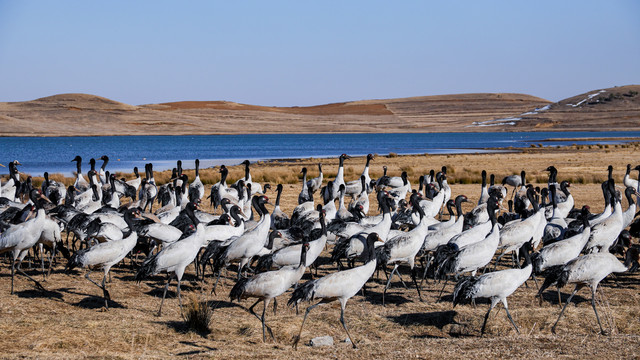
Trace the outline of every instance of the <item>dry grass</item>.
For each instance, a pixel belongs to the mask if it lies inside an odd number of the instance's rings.
[[[213,310],[206,301],[201,301],[195,293],[189,294],[189,300],[184,308],[183,315],[187,328],[192,331],[204,336],[208,335],[211,332],[210,325],[213,315]]]
[[[209,295],[214,280],[208,276],[203,285],[195,281],[193,265],[189,267],[183,281],[182,295],[199,294],[198,305],[204,301],[213,312],[210,334],[204,336],[186,330],[178,305],[173,282],[161,317],[156,317],[165,276],[157,276],[136,285],[128,260],[112,269],[112,282],[108,284],[112,299],[109,311],[102,311],[101,291],[82,277],[84,270],[68,275],[64,273],[64,261],[59,258],[50,277],[43,284],[48,291],[43,293],[22,277],[16,277],[16,295],[9,296],[10,279],[7,260],[0,264],[0,344],[2,358],[104,358],[165,358],[172,356],[203,358],[339,358],[344,359],[381,358],[520,358],[593,357],[630,358],[639,356],[640,324],[638,314],[640,299],[638,273],[624,274],[604,280],[598,290],[598,311],[610,336],[596,335],[597,324],[590,303],[590,292],[584,289],[576,295],[576,305],[568,308],[558,327],[558,335],[551,334],[550,329],[559,312],[555,291],[547,291],[542,307],[534,297],[535,288],[531,280],[509,297],[510,310],[522,334],[516,334],[502,309],[492,312],[485,337],[479,337],[483,317],[488,305],[481,301],[476,308],[467,305],[451,308],[452,283],[447,285],[443,302],[436,298],[443,284],[427,283],[423,290],[424,302],[419,302],[414,288],[404,289],[397,280],[387,294],[387,307],[380,306],[385,277],[369,280],[365,295],[358,294],[348,302],[345,318],[352,334],[361,349],[354,351],[343,340],[347,337],[339,323],[339,307],[337,303],[318,307],[311,312],[302,335],[301,345],[316,336],[329,335],[334,337],[336,346],[325,348],[300,347],[294,352],[290,345],[302,322],[302,316],[283,306],[289,294],[280,297],[277,315],[267,311],[267,324],[272,327],[277,342],[262,343],[261,323],[245,310],[253,301],[229,302],[228,293],[235,280],[234,270],[225,275],[216,295]],[[553,163],[559,170],[558,179],[587,177],[587,184],[575,183],[572,189],[578,207],[587,202],[595,213],[603,208],[599,185],[591,182],[591,176],[606,177],[606,165],[613,164],[616,181],[621,181],[626,163],[637,164],[637,147],[611,147],[608,153],[603,149],[537,149],[528,152],[472,155],[400,156],[392,159],[378,158],[372,163],[371,177],[382,175],[382,165],[389,166],[389,175],[399,175],[402,168],[414,168],[414,174],[410,179],[414,185],[419,175],[444,165],[448,167],[454,195],[465,194],[474,202],[479,194],[479,173],[483,168],[499,178],[526,169],[529,179],[542,182],[545,167]],[[292,182],[286,183],[281,206],[289,213],[294,207],[300,188],[298,177],[301,167],[306,166],[311,177],[317,176],[317,164],[320,160],[326,170],[335,172],[337,159],[306,159],[283,162],[259,163],[252,166],[254,179],[272,173],[283,178],[292,177]],[[358,178],[365,158],[353,158],[346,163],[355,170],[347,180]],[[335,265],[328,263],[329,249],[321,257],[320,275],[336,271]],[[242,176],[242,167],[231,168],[234,179]],[[401,266],[404,281],[409,280],[408,269]],[[220,175],[211,169],[212,183]],[[565,301],[571,288],[565,288],[562,295]],[[471,184],[460,184],[467,175]],[[35,269],[30,274],[38,276]]]

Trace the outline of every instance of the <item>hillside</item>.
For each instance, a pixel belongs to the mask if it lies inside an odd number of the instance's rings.
[[[492,93],[444,95],[379,100],[368,100],[303,107],[270,107],[242,104],[226,101],[187,101],[135,106],[88,94],[61,94],[24,102],[0,102],[0,136],[70,136],[224,134],[257,133],[408,132],[528,131],[573,130],[621,130],[640,129],[640,86],[632,85],[588,92],[556,103],[525,94]]]

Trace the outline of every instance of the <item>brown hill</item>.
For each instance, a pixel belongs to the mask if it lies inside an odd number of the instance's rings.
[[[409,132],[488,131],[601,130],[605,124],[608,129],[630,130],[640,128],[640,98],[637,94],[640,86],[626,86],[586,93],[554,104],[546,100],[528,95],[491,93],[445,95],[379,100],[366,100],[305,107],[273,107],[250,105],[224,101],[189,101],[133,106],[97,96],[84,94],[61,94],[30,101],[0,103],[0,136],[170,135],[188,134],[290,133]]]

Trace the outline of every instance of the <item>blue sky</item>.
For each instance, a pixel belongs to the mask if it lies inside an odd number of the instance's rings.
[[[131,104],[141,104],[185,100],[226,100],[259,105],[300,106],[352,100],[477,92],[516,92],[529,94],[555,101],[598,88],[640,83],[640,2],[634,1],[298,1],[18,1],[0,0],[0,101],[21,101],[62,93],[77,92],[94,94]]]

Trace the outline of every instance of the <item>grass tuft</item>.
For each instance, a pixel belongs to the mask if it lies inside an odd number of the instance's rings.
[[[188,303],[184,306],[183,314],[186,325],[189,330],[204,336],[208,335],[211,331],[210,324],[213,314],[213,309],[208,306],[206,301],[200,301],[196,294],[190,294]]]

